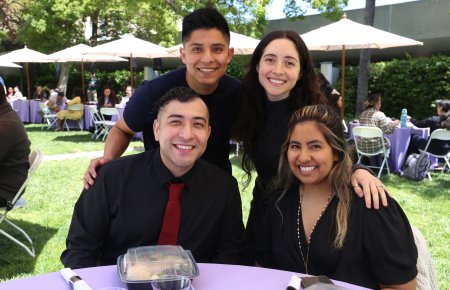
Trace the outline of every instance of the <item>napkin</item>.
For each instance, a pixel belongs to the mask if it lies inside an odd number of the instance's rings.
[[[72,289],[75,290],[92,290],[92,288],[88,286],[86,282],[83,280],[74,272],[69,268],[65,268],[65,269],[60,270],[60,273],[66,282],[68,282]]]
[[[286,289],[287,290],[300,290],[301,278],[296,275],[292,275],[292,276]]]

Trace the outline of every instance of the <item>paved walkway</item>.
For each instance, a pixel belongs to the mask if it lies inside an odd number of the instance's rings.
[[[73,159],[83,157],[90,157],[94,158],[103,156],[103,151],[95,151],[93,152],[81,152],[68,154],[48,155],[49,156],[44,155],[44,157],[43,161],[56,160],[60,160]],[[143,151],[143,148],[139,147],[134,147],[133,148],[129,148],[125,151],[127,152],[136,151]]]

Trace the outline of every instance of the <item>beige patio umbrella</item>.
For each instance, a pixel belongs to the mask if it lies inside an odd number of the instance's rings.
[[[83,96],[85,93],[84,70],[84,62],[109,62],[128,61],[125,59],[120,57],[108,55],[85,54],[94,48],[84,44],[77,44],[77,45],[58,51],[48,55],[47,59],[51,61],[60,62],[81,62],[82,88]]]
[[[361,49],[374,48],[381,49],[393,47],[420,45],[424,43],[408,38],[404,37],[369,26],[358,23],[350,20],[344,14],[343,19],[338,21],[303,34],[301,36],[309,50],[319,50],[323,51],[342,50],[342,67],[341,71],[342,75],[341,90],[342,99],[344,100],[345,70],[345,53],[346,49]]]
[[[12,51],[1,56],[0,57],[1,60],[9,62],[14,62],[25,63],[25,67],[27,82],[27,90],[28,98],[31,99],[30,85],[29,72],[28,63],[45,63],[51,61],[44,59],[49,56],[47,55],[31,49],[29,49],[25,46],[25,48]]]
[[[168,53],[164,47],[155,44],[135,37],[133,36],[129,35],[120,39],[109,42],[92,48],[92,50],[86,53],[87,55],[92,54],[99,54],[123,57],[130,57],[130,73],[131,85],[134,86],[133,81],[133,70],[132,61],[133,57],[148,58],[176,57]]]
[[[8,67],[17,68],[21,68],[22,66],[16,64],[11,62],[9,62],[3,59],[0,59],[0,67]]]
[[[230,47],[234,48],[234,55],[247,55],[252,54],[257,45],[259,44],[260,40],[241,34],[233,32],[230,32]],[[167,49],[168,52],[180,58],[180,49],[182,46],[182,44],[178,44]]]

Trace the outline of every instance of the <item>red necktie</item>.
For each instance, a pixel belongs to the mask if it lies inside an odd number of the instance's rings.
[[[158,241],[158,245],[177,245],[177,241],[180,221],[180,196],[182,191],[184,187],[184,183],[169,183],[169,199],[167,203],[164,217]]]

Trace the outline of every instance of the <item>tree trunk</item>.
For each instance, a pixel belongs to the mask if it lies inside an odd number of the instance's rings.
[[[66,96],[67,96],[67,93],[66,93],[69,76],[69,63],[65,62],[66,63],[61,63],[61,68],[60,75],[57,87],[63,90]]]
[[[359,68],[358,80],[357,89],[357,95],[356,106],[355,110],[356,116],[360,115],[362,111],[362,105],[368,94],[369,69],[370,65],[371,51],[370,49],[363,49],[360,51]],[[374,22],[375,8],[375,0],[366,0],[365,12],[364,17],[364,24],[368,25],[373,26]]]

